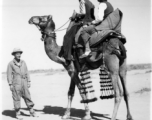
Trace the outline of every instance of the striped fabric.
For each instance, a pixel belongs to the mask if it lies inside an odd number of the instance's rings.
[[[80,0],[79,4],[80,2],[79,6],[80,10],[80,14],[86,14],[85,7],[85,1],[84,0]]]
[[[83,73],[82,71],[80,75],[81,77],[80,81],[81,79],[81,83],[83,87],[84,88],[80,89],[80,92],[81,96],[85,96],[83,98],[83,100],[81,100],[81,103],[87,103],[94,102],[98,99],[95,97],[95,89],[94,91],[93,86],[90,76],[90,72],[88,71],[83,71]]]

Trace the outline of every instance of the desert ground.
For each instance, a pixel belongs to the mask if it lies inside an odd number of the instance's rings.
[[[33,100],[35,104],[34,108],[36,112],[39,117],[34,118],[29,116],[29,112],[27,109],[23,99],[22,98],[21,104],[22,108],[21,110],[23,117],[23,119],[28,120],[36,119],[39,120],[60,120],[66,109],[67,103],[67,94],[70,82],[70,78],[65,70],[56,70],[52,71],[34,72],[30,73],[31,83],[31,87],[29,88],[31,93],[32,100]],[[127,75],[127,86],[130,96],[129,98],[131,114],[132,114],[134,120],[150,120],[150,105],[151,83],[151,68],[146,68],[148,69],[140,69],[128,70]],[[114,104],[114,99],[102,100],[99,98],[100,94],[99,73],[99,69],[98,69],[94,71],[91,71],[91,78],[93,82],[94,87],[96,96],[98,99],[98,101],[91,103],[89,103],[90,108],[92,112],[92,116],[93,120],[110,120],[112,115]],[[7,82],[6,76],[3,72],[2,77],[2,119],[5,120],[15,120],[15,113],[12,99],[12,95]],[[72,105],[72,109],[71,118],[73,120],[80,120],[85,114],[84,109],[84,105],[80,103],[81,98],[79,94],[77,87],[76,90]],[[124,99],[122,99],[117,116],[117,120],[126,120],[126,108],[125,104]]]

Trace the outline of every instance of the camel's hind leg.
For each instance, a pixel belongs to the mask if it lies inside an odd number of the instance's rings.
[[[133,120],[130,112],[129,103],[128,98],[129,96],[126,85],[126,76],[127,70],[126,61],[125,59],[123,63],[120,67],[119,74],[122,85],[124,92],[124,99],[126,103],[127,111],[127,120]]]
[[[107,66],[111,76],[113,86],[115,95],[115,100],[113,112],[111,120],[115,120],[117,115],[118,109],[121,101],[121,97],[120,92],[118,80],[119,78],[119,62],[118,58],[114,55],[109,55],[111,56],[104,57],[106,58],[105,60],[106,66]]]

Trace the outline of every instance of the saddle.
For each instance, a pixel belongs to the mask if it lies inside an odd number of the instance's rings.
[[[89,42],[91,50],[92,51],[88,57],[84,60],[80,61],[80,62],[88,64],[87,67],[88,65],[91,69],[95,69],[102,63],[100,63],[102,56],[101,54],[97,54],[102,52],[101,49],[102,49],[101,47],[103,43],[110,42],[108,41],[112,39],[111,38],[119,39],[119,52],[118,50],[114,52],[120,60],[124,60],[126,57],[126,50],[124,46],[125,42],[126,44],[126,39],[124,35],[121,34],[121,23],[123,15],[123,13],[118,9],[115,10],[115,11],[111,13],[108,17],[103,20],[101,24],[95,27],[96,32],[90,36]],[[80,48],[84,50],[85,48],[85,44],[80,36],[80,32],[81,32],[83,28],[80,28],[75,36],[75,42],[80,41],[80,43],[75,45],[79,50]],[[78,55],[83,54],[84,51],[80,53],[81,52],[77,51]]]
[[[91,36],[89,41],[90,45],[91,51],[90,55],[84,59],[80,60],[79,57],[80,56],[84,53],[84,47],[85,46],[81,45],[74,46],[75,50],[76,50],[75,53],[77,53],[77,61],[79,61],[79,65],[83,67],[80,68],[80,71],[83,71],[91,69],[92,70],[99,68],[102,65],[103,61],[103,54],[101,54],[105,51],[103,51],[104,47],[108,45],[110,41],[108,40],[116,39],[116,37],[118,41],[120,46],[119,47],[120,50],[116,53],[113,53],[117,55],[120,60],[125,59],[126,53],[125,56],[123,52],[126,52],[126,50],[124,46],[124,43],[126,43],[126,39],[123,35],[112,30],[107,30],[109,31],[100,31],[95,33]],[[110,51],[112,54],[112,52],[114,49],[113,47]]]

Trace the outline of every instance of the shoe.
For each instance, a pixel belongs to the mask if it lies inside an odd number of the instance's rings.
[[[29,114],[31,115],[29,116],[34,117],[40,117],[38,116],[37,116],[35,112]]]
[[[20,120],[23,120],[23,118],[22,118],[20,110],[16,111],[16,118]]]
[[[87,55],[85,54],[83,54],[78,58],[82,59],[87,57]]]
[[[88,51],[86,52],[79,57],[81,59],[82,59],[88,56],[91,52],[92,51]]]
[[[23,120],[22,116],[20,114],[16,114],[16,118],[19,120]]]
[[[31,109],[30,112],[30,116],[33,117],[38,117],[33,109]]]
[[[65,63],[67,61],[62,57],[57,56],[58,60],[62,63]]]

